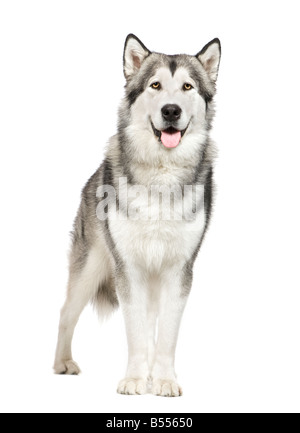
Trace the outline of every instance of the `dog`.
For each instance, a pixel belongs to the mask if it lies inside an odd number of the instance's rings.
[[[194,263],[210,221],[213,202],[213,170],[215,151],[210,135],[214,113],[214,98],[221,54],[221,44],[217,38],[208,43],[197,55],[168,55],[151,52],[135,35],[131,34],[126,38],[123,59],[126,82],[125,95],[120,106],[117,134],[110,139],[103,163],[83,188],[81,202],[72,233],[67,299],[62,309],[54,368],[56,374],[76,375],[80,373],[78,365],[73,361],[71,348],[74,331],[81,313],[88,302],[93,302],[102,318],[120,306],[124,316],[128,343],[128,365],[125,377],[119,384],[117,393],[130,395],[150,393],[158,396],[175,397],[182,395],[174,368],[175,351],[181,320],[192,284]]]

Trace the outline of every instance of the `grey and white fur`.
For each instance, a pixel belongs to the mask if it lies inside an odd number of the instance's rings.
[[[78,365],[73,361],[71,346],[75,327],[84,308],[90,301],[96,306],[101,316],[105,316],[120,305],[124,316],[128,341],[128,365],[125,377],[119,384],[118,392],[122,394],[144,394],[149,390],[157,396],[180,396],[183,392],[178,384],[174,368],[175,351],[181,319],[192,284],[194,263],[209,223],[213,198],[213,163],[215,152],[209,136],[214,112],[213,98],[215,94],[221,51],[220,41],[215,39],[206,45],[196,56],[184,55],[167,55],[150,52],[138,38],[132,34],[127,37],[124,52],[124,72],[126,80],[126,91],[119,110],[118,133],[110,139],[104,161],[83,189],[81,203],[74,225],[70,258],[70,270],[66,303],[61,312],[58,341],[54,367],[55,373],[75,375],[81,373]],[[106,220],[97,219],[97,207],[103,198],[99,196],[99,186],[108,185],[118,188],[120,178],[127,178],[129,186],[144,186],[150,191],[151,186],[178,186],[183,189],[185,185],[202,185],[204,189],[204,211],[199,210],[194,219],[164,220],[158,218],[151,220],[134,220],[124,218],[120,221],[116,216],[116,209],[123,213],[117,197],[117,208],[108,208]],[[149,201],[140,199],[140,209],[149,210]],[[181,138],[179,142],[175,142],[174,136]]]

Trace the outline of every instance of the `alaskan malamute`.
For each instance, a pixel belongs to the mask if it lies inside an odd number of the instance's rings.
[[[118,133],[110,140],[105,160],[83,189],[81,204],[74,225],[67,299],[62,310],[54,369],[57,374],[79,375],[79,368],[72,358],[71,345],[75,327],[85,306],[90,300],[97,308],[100,315],[106,315],[120,304],[125,320],[128,342],[128,365],[125,377],[119,384],[118,392],[122,394],[145,394],[148,389],[157,396],[179,396],[183,393],[177,382],[174,366],[175,350],[181,319],[192,284],[193,266],[209,222],[212,207],[214,150],[209,135],[214,112],[213,104],[221,52],[220,41],[216,38],[206,45],[196,56],[184,55],[167,55],[150,52],[136,36],[130,34],[127,38],[124,51],[124,72],[126,79],[126,92],[119,111]]]

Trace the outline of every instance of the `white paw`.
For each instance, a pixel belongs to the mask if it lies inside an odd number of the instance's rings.
[[[79,366],[72,360],[68,360],[70,361],[61,361],[60,363],[56,363],[54,367],[54,370],[55,374],[64,375],[79,375],[81,372]]]
[[[157,395],[155,396],[172,397],[178,397],[182,395],[182,390],[180,386],[175,381],[169,380],[158,379],[154,379],[153,381],[152,388],[152,394]]]
[[[147,381],[143,379],[136,379],[126,378],[120,382],[117,391],[119,394],[132,395],[139,395],[146,394],[147,392]]]

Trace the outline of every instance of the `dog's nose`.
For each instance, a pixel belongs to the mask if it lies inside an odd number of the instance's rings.
[[[169,122],[173,122],[179,120],[182,110],[178,105],[174,104],[166,104],[162,109],[162,115],[165,120]]]

